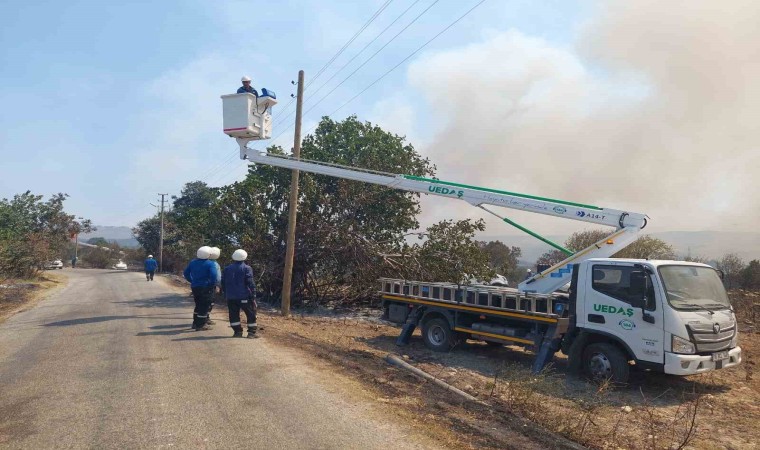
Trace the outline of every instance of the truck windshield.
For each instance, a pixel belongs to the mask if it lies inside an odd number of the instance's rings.
[[[714,269],[706,267],[670,265],[658,267],[659,272],[662,279],[668,301],[673,308],[683,310],[705,309],[710,310],[718,310],[730,308],[729,301],[721,280]]]

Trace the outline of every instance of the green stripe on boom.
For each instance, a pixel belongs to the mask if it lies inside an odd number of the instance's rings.
[[[507,223],[532,236],[544,242],[558,250],[570,256],[574,254],[573,252],[554,242],[528,229],[505,217],[501,219]]]
[[[487,188],[462,184],[427,178],[409,175],[403,175],[404,178],[412,180],[429,182],[431,183],[451,186],[465,188],[473,189],[481,191],[514,196],[518,197],[550,202],[560,204],[596,210],[602,210],[602,208],[595,206],[560,200],[535,196]]]

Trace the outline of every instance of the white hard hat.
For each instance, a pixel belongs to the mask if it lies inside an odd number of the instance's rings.
[[[219,258],[220,256],[221,251],[220,250],[218,247],[211,247],[210,256],[209,254],[209,259],[215,260]]]
[[[530,273],[533,271],[531,269],[527,269],[527,272]]]
[[[148,255],[148,258],[153,258],[153,255]]]
[[[250,82],[251,80],[251,78],[247,76],[243,76],[241,79],[241,82],[246,82],[246,81]]]
[[[233,252],[232,259],[235,261],[242,261],[246,260],[248,255],[246,251],[242,249],[238,249]]]
[[[198,259],[208,259],[210,255],[211,251],[211,248],[207,246],[203,246],[198,249],[196,254]]]

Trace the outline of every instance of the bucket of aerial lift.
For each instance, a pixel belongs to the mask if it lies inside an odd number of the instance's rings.
[[[250,93],[230,94],[221,96],[223,103],[223,132],[231,137],[253,140],[271,139],[272,126],[271,109],[277,102],[276,97],[273,92],[262,88],[262,95],[257,96]]]

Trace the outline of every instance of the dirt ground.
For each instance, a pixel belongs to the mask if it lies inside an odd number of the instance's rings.
[[[678,377],[661,374],[635,374],[627,386],[597,385],[569,375],[564,357],[559,354],[549,371],[534,377],[529,372],[533,354],[516,347],[491,347],[476,341],[467,341],[448,353],[435,353],[424,347],[418,330],[407,347],[397,347],[394,343],[401,329],[379,320],[380,310],[366,310],[347,313],[295,314],[285,319],[275,310],[261,306],[259,323],[265,336],[330,362],[340,371],[361,381],[375,394],[377,401],[394,405],[411,420],[421,424],[434,423],[454,432],[452,446],[463,448],[572,448],[578,444],[594,449],[660,449],[683,448],[710,449],[760,449],[760,379],[752,372],[760,356],[760,332],[753,316],[740,317],[740,344],[743,349],[743,363],[738,367],[690,377]],[[434,385],[386,363],[383,358],[390,353],[398,355],[411,364],[482,400],[485,404],[472,404]],[[760,295],[748,302],[760,302]]]
[[[40,274],[40,278],[31,280],[11,279],[6,279],[0,280],[0,324],[9,317],[14,314],[30,308],[51,293],[53,290],[64,286],[66,279],[64,275],[54,271],[45,271]]]

